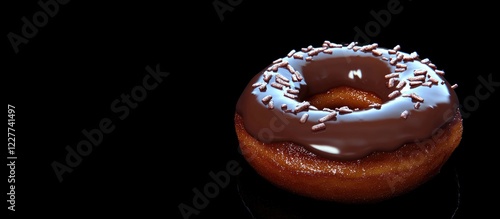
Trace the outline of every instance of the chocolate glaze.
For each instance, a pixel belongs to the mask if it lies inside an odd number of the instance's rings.
[[[320,156],[337,160],[352,160],[361,158],[377,151],[391,151],[397,149],[406,143],[413,142],[428,138],[438,129],[452,119],[457,109],[458,100],[454,91],[441,74],[436,73],[435,66],[426,59],[423,64],[416,53],[409,54],[403,52],[379,48],[375,45],[362,47],[342,46],[329,47],[327,46],[295,52],[295,57],[289,55],[268,66],[252,79],[241,95],[235,110],[244,119],[244,126],[248,133],[263,143],[276,142],[293,142],[302,146]],[[316,131],[311,130],[313,126],[319,124],[318,120],[332,111],[310,108],[297,112],[293,110],[307,98],[339,86],[348,86],[373,93],[383,100],[381,107],[357,110],[351,113],[340,114],[325,123],[326,128]],[[432,86],[410,86],[408,78],[415,77],[414,70],[427,71],[424,81],[433,81]],[[399,89],[395,87],[387,88],[389,79],[384,76],[395,72],[400,74],[395,79],[407,81],[406,85]],[[279,89],[271,84],[279,79],[283,82],[282,77],[276,74],[280,74],[289,80],[289,85]],[[288,106],[270,108],[262,99],[271,94],[273,106]],[[287,89],[300,90],[295,99],[286,96]],[[417,101],[409,95],[413,92],[423,99],[418,108],[414,106]],[[402,94],[392,99],[387,96],[397,89]],[[308,113],[307,122],[300,121],[304,113]],[[266,83],[265,88],[256,86],[255,83]],[[408,111],[407,117],[402,119],[402,113]]]

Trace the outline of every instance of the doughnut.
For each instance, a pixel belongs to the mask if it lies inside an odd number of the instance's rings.
[[[439,69],[428,58],[422,59],[416,52],[408,53],[401,51],[399,44],[391,49],[379,47],[376,43],[362,46],[354,42],[347,44],[338,44],[326,41],[319,47],[309,46],[300,50],[291,50],[286,56],[275,60],[253,77],[243,90],[236,104],[234,119],[235,130],[243,157],[258,174],[281,189],[310,198],[347,203],[378,202],[408,193],[431,179],[438,173],[460,143],[463,130],[457,95],[454,90],[458,85],[451,85],[444,77],[444,71]]]

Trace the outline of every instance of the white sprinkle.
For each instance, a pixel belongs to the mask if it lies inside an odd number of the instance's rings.
[[[334,112],[331,112],[318,120],[320,122],[325,122],[334,118],[337,116],[337,112],[333,111]]]
[[[296,52],[296,50],[292,50],[287,54],[287,58],[288,56],[289,58],[293,56],[292,55]]]
[[[409,114],[410,113],[406,110],[401,113],[401,118],[407,119],[407,118]]]
[[[311,129],[313,130],[311,131],[317,132],[315,131],[320,131],[326,129],[326,125],[323,123],[318,123],[320,124],[313,125]]]
[[[301,116],[300,121],[300,123],[305,123],[306,122],[308,118],[308,114],[306,113],[305,113]]]
[[[451,86],[452,89],[456,89],[458,86],[458,84],[455,84]]]
[[[391,99],[392,99],[400,95],[401,93],[398,91],[400,90],[396,90],[392,92],[387,96]]]

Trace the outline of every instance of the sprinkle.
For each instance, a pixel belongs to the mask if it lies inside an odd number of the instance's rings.
[[[263,84],[259,86],[259,90],[262,92],[264,92],[267,88],[267,83],[263,83]]]
[[[398,51],[401,49],[400,45],[396,45],[393,49],[393,50]]]
[[[302,81],[303,79],[303,78],[299,71],[295,71],[294,73],[296,73],[293,75],[296,75],[298,81]]]
[[[424,102],[424,99],[416,94],[415,93],[411,93],[410,96],[411,98],[415,100],[420,102]]]
[[[380,109],[381,108],[381,104],[375,103],[373,103],[369,105],[369,107],[374,108]]]
[[[396,85],[396,89],[400,89],[404,87],[406,85],[406,81],[402,80],[403,81],[398,81],[400,82]]]
[[[401,113],[401,118],[406,119],[407,119],[407,118],[409,114],[410,113],[406,110]]]
[[[278,67],[284,67],[288,65],[288,61],[284,60],[286,61],[283,61],[277,64]]]
[[[351,42],[347,47],[347,49],[351,49],[358,43],[356,42]]]
[[[396,64],[398,60],[397,58],[391,58],[390,63],[392,65],[396,65]]]
[[[269,101],[268,105],[268,109],[274,109],[274,104],[272,100],[270,101]]]
[[[413,52],[409,55],[414,59],[417,59],[419,56],[417,52]]]
[[[261,86],[263,83],[261,82],[257,82],[253,84],[252,85],[253,88]]]
[[[386,80],[387,79],[395,77],[399,77],[399,73],[391,73],[386,75],[385,76]]]
[[[271,83],[272,88],[273,87],[281,90],[283,87],[283,85],[275,82]]]
[[[434,84],[438,84],[439,81],[436,79],[432,77],[429,77],[428,81],[432,82]]]
[[[306,113],[305,113],[301,116],[300,121],[300,123],[305,123],[307,120],[309,115]]]
[[[313,50],[308,52],[308,56],[314,56],[318,54],[319,52],[319,50],[315,49]]]
[[[272,76],[273,75],[265,73],[263,77],[263,79],[265,82],[269,82]]]
[[[294,59],[303,59],[303,55],[301,54],[295,53],[293,56]]]
[[[342,106],[344,107],[341,107],[337,109],[339,112],[340,113],[351,113],[354,111],[352,110],[347,106]]]
[[[291,84],[287,82],[282,80],[283,79],[277,78],[276,77],[276,82],[283,85],[283,86],[290,87],[292,87],[289,85]]]
[[[312,61],[312,57],[310,56],[308,57],[306,57],[306,61]]]
[[[277,72],[279,66],[277,65],[273,65],[272,67],[272,71],[275,72]]]
[[[331,112],[318,120],[318,121],[322,123],[332,119],[336,117],[337,116],[337,112],[333,111],[334,112]]]
[[[296,75],[294,73],[292,76],[292,80],[293,82],[297,82],[298,80]]]
[[[389,58],[385,57],[380,58],[385,61],[389,61]]]
[[[398,72],[402,72],[406,71],[406,68],[397,68],[393,71]]]
[[[294,94],[299,94],[300,91],[298,90],[293,89],[289,89],[288,88],[287,93]]]
[[[428,81],[421,84],[423,86],[431,87],[432,86],[432,82],[430,81]]]
[[[310,103],[306,101],[303,102],[299,104],[295,107],[294,112],[297,113],[302,111],[308,109],[308,108],[310,105]]]
[[[352,51],[357,51],[361,49],[362,48],[358,46],[354,46],[352,49],[354,50]]]
[[[307,52],[310,51],[306,48],[301,48],[301,51],[303,52]]]
[[[323,123],[318,123],[320,124],[313,125],[311,129],[313,129],[311,130],[315,132],[320,131],[326,129],[326,125]]]
[[[425,75],[427,72],[427,70],[417,69],[414,70],[414,75],[416,76],[421,75]]]
[[[414,105],[415,110],[416,109],[420,109],[419,108],[421,104],[420,102],[416,102]]]
[[[397,51],[395,50],[391,50],[393,49],[387,51],[389,52],[387,53],[392,54],[396,54]]]
[[[289,98],[292,99],[297,99],[297,95],[292,94],[288,93],[284,93],[284,96]]]
[[[276,79],[280,79],[286,82],[289,82],[289,79],[278,73],[277,75],[276,73]]]
[[[402,93],[402,97],[411,97],[411,94],[407,93],[403,94]]]
[[[287,109],[287,105],[286,104],[282,104],[281,107],[282,110],[286,110]]]
[[[427,65],[433,69],[436,69],[437,68],[435,64],[431,63],[427,63],[429,64]]]
[[[409,85],[413,87],[421,85],[423,82],[421,81],[412,81],[408,84],[411,84]]]
[[[376,43],[372,43],[374,44],[369,45],[374,49],[378,48],[378,44]]]
[[[283,59],[282,58],[278,58],[280,59],[275,59],[277,60],[273,61],[273,64],[276,64],[282,62]]]
[[[288,66],[286,68],[292,73],[296,72],[295,71],[294,68],[290,65],[286,65]]]
[[[425,76],[423,75],[418,75],[420,76],[410,77],[407,79],[410,81],[421,81],[425,80]]]
[[[268,104],[269,102],[272,98],[272,96],[270,95],[265,96],[263,99],[262,97],[262,101],[264,104]]]
[[[435,70],[435,73],[440,75],[444,75],[446,73],[444,71],[440,70]]]
[[[388,82],[387,87],[390,88],[394,87],[395,81],[397,79],[393,78],[390,78]]]
[[[413,61],[414,59],[412,56],[408,55],[404,55],[403,58],[404,61]]]
[[[451,86],[452,89],[456,89],[458,86],[458,84],[455,84]]]
[[[398,53],[397,56],[397,60],[401,61],[402,60],[404,59],[404,55],[400,53]]]
[[[333,52],[333,50],[331,49],[326,49],[322,52],[329,54],[332,54]]]
[[[334,48],[340,48],[343,46],[341,44],[331,43],[329,43],[329,47]]]
[[[259,90],[262,92],[266,91],[267,87],[267,83],[263,83],[263,84],[259,86]]]
[[[373,50],[372,49],[372,54],[376,56],[378,56],[382,55],[382,52],[379,50],[375,50],[377,49]]]
[[[431,61],[427,58],[424,59],[420,61],[422,64],[426,64],[430,62]]]
[[[391,99],[392,99],[400,95],[401,93],[398,91],[400,90],[396,90],[392,92],[387,96]]]
[[[443,81],[441,81],[441,85],[444,85],[446,83]]]
[[[309,108],[311,110],[317,110],[319,109],[314,106],[310,105]]]
[[[308,51],[312,50],[313,48],[312,44],[311,46],[310,44],[307,48]]]
[[[408,65],[401,63],[399,63],[395,65],[397,66],[395,67],[400,68],[405,68],[406,70],[407,66]]]
[[[334,110],[329,108],[324,108],[322,109],[323,111],[334,112]]]

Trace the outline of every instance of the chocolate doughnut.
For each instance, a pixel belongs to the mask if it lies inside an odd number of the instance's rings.
[[[274,61],[251,80],[241,95],[236,105],[235,124],[242,151],[248,161],[262,176],[278,186],[296,193],[315,198],[351,202],[380,200],[405,193],[431,178],[440,168],[460,142],[462,126],[457,97],[452,86],[444,79],[444,71],[440,70],[428,59],[421,59],[416,52],[408,53],[402,52],[399,45],[391,49],[380,48],[377,44],[359,46],[355,43],[343,45],[325,41],[321,47],[310,47],[290,51],[287,56]],[[383,179],[373,180],[393,174],[405,175],[407,184],[398,189],[393,188]],[[404,169],[412,165],[404,155],[420,157],[428,161],[417,165],[427,171],[416,171],[415,175],[390,171],[397,170],[413,171],[419,167]],[[351,171],[358,171],[372,168],[377,174],[366,177],[343,173],[342,168],[347,168]],[[270,169],[274,168],[298,177],[307,177],[299,180],[288,177]],[[302,166],[289,162],[280,162],[289,159],[283,155],[294,156]],[[318,186],[311,182],[321,178],[329,184]],[[370,192],[374,186],[364,186],[370,183],[381,188],[382,192]],[[417,143],[432,141],[424,146]],[[384,166],[378,170],[373,164]],[[346,186],[346,181],[356,186]]]

